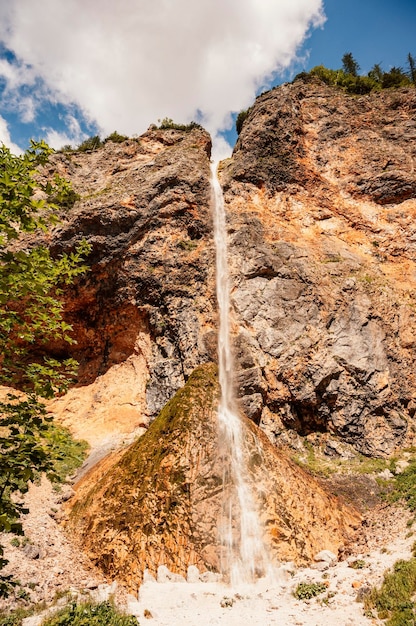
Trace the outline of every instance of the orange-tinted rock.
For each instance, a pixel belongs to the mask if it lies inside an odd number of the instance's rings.
[[[416,175],[414,169],[416,126],[416,93],[414,88],[395,90],[355,97],[316,81],[299,81],[276,88],[257,98],[244,123],[231,160],[225,162],[222,169],[230,234],[229,252],[232,275],[232,297],[236,354],[239,362],[238,383],[243,409],[264,428],[273,442],[286,441],[287,428],[304,435],[316,431],[334,433],[367,455],[388,455],[414,437],[415,353],[416,319],[414,315],[416,264]]]
[[[82,237],[92,245],[92,251],[87,260],[90,269],[73,288],[66,289],[66,319],[73,325],[73,335],[77,343],[72,346],[48,345],[49,350],[57,356],[68,350],[80,363],[79,382],[84,385],[92,382],[114,365],[123,363],[137,352],[137,339],[146,334],[151,346],[150,355],[146,355],[148,372],[146,414],[153,418],[199,363],[213,358],[211,335],[215,328],[215,265],[213,249],[209,159],[211,138],[203,129],[197,128],[188,132],[177,130],[150,130],[140,137],[120,143],[108,142],[97,151],[54,155],[47,175],[55,171],[69,178],[80,198],[62,218],[62,223],[54,230],[50,243],[53,254],[71,250]]]
[[[200,570],[220,568],[220,553],[218,527],[224,500],[231,497],[231,485],[222,490],[223,460],[219,455],[216,410],[219,391],[215,365],[209,364],[196,369],[186,384],[165,407],[146,433],[123,454],[100,464],[81,481],[71,507],[69,522],[70,533],[85,549],[91,558],[110,576],[125,581],[132,590],[140,584],[145,567],[155,574],[159,565],[165,565],[172,571],[185,575],[189,565],[196,565]],[[307,563],[321,549],[336,551],[344,545],[360,517],[324,491],[317,481],[276,451],[265,436],[251,421],[244,419],[244,432],[249,480],[254,490],[272,558]]]
[[[416,213],[415,184],[416,91],[411,87],[354,97],[320,82],[300,80],[265,93],[257,99],[245,121],[232,158],[222,163],[221,178],[225,190],[232,289],[233,338],[237,364],[236,386],[244,412],[264,429],[272,442],[281,446],[299,435],[321,432],[338,437],[364,454],[387,457],[398,447],[411,444],[415,437],[416,377],[415,349],[416,341]],[[88,428],[95,422],[109,435],[121,425],[123,432],[151,421],[198,365],[216,358],[215,266],[210,201],[209,162],[210,136],[199,128],[190,131],[149,129],[142,137],[119,144],[108,142],[96,152],[54,155],[52,165],[43,173],[67,175],[81,198],[65,215],[49,241],[55,254],[69,250],[84,236],[91,244],[90,271],[65,293],[65,311],[78,344],[46,346],[54,357],[75,356],[80,362],[79,385],[91,384],[84,401],[77,391],[65,405],[65,421],[71,423],[70,407],[78,406],[88,417]],[[110,369],[134,363],[138,373],[121,376],[117,394],[100,388],[117,377]]]

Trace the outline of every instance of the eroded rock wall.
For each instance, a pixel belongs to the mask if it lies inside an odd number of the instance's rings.
[[[352,96],[316,81],[301,80],[260,95],[247,116],[232,157],[220,165],[228,218],[229,258],[232,286],[233,339],[237,366],[236,386],[244,412],[263,428],[275,445],[292,441],[292,433],[330,433],[353,445],[356,450],[371,455],[388,455],[413,441],[416,405],[415,350],[416,345],[415,286],[416,223],[415,174],[416,96],[414,88]],[[56,155],[47,175],[57,172],[70,178],[81,198],[67,214],[49,242],[56,253],[71,249],[82,236],[92,244],[91,271],[67,292],[67,312],[78,343],[70,351],[80,362],[80,385],[100,383],[113,366],[133,368],[137,392],[129,396],[133,426],[147,425],[199,364],[216,359],[215,253],[213,244],[209,172],[210,136],[200,128],[187,132],[172,130],[150,130],[138,139],[116,144],[110,142],[95,152]],[[85,413],[93,415],[112,395],[93,391],[98,400],[89,403]],[[114,404],[116,413],[124,412],[127,398],[123,392]],[[65,346],[49,346],[57,356],[66,356]]]
[[[93,246],[88,259],[89,271],[65,294],[67,319],[72,325],[76,344],[68,349],[80,363],[78,387],[53,406],[67,425],[75,424],[77,435],[85,430],[90,441],[96,442],[95,434],[111,435],[111,422],[116,435],[149,423],[187,378],[197,365],[215,358],[216,340],[215,263],[213,245],[209,158],[212,140],[204,130],[196,128],[190,131],[151,129],[140,137],[120,143],[109,142],[97,151],[56,154],[43,174],[50,177],[56,172],[70,179],[80,199],[62,216],[62,222],[54,231],[49,244],[54,254],[71,250],[82,237]],[[47,348],[57,356],[66,356],[68,346],[50,344]],[[76,420],[82,412],[85,425]]]
[[[355,97],[318,83],[295,82],[260,96],[247,116],[232,158],[220,165],[228,222],[233,344],[236,363],[236,387],[244,414],[245,440],[263,446],[263,462],[248,458],[253,485],[262,486],[257,496],[275,558],[306,563],[323,547],[339,550],[358,518],[320,488],[316,481],[275,451],[277,446],[292,442],[291,434],[330,433],[369,455],[388,455],[413,440],[416,397],[414,358],[416,342],[415,295],[415,194],[414,151],[416,93],[409,89]],[[67,295],[67,309],[78,343],[73,354],[81,361],[80,384],[88,387],[88,411],[82,412],[80,386],[61,400],[72,420],[88,418],[93,433],[98,413],[106,434],[145,425],[163,409],[146,433],[127,450],[103,461],[84,478],[71,509],[70,528],[94,560],[110,575],[121,578],[134,589],[147,566],[153,573],[161,563],[182,574],[188,565],[219,569],[217,523],[223,490],[215,417],[218,387],[211,369],[198,366],[216,359],[217,315],[209,172],[210,137],[197,128],[191,132],[150,130],[140,138],[87,154],[58,155],[51,170],[69,176],[81,197],[50,241],[54,251],[69,250],[82,235],[92,244],[91,270]]]

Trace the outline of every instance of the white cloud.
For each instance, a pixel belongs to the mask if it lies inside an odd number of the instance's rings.
[[[68,132],[59,132],[51,128],[44,128],[46,141],[52,148],[57,149],[61,148],[66,145],[77,146],[88,137],[82,130],[78,121],[73,115],[68,115],[66,118],[66,127],[68,128]]]
[[[33,69],[24,64],[9,61],[3,58],[4,59],[0,59],[0,77],[4,79],[6,82],[8,89],[13,90],[22,86],[23,85],[33,85],[35,81],[35,74]]]
[[[222,136],[216,132],[212,132],[212,148],[211,157],[214,162],[218,162],[231,156],[232,148],[223,136]]]
[[[36,112],[36,106],[34,98],[30,97],[31,96],[27,96],[21,98],[18,103],[18,108],[20,113],[21,119],[24,123],[28,123],[32,122],[35,118]]]
[[[275,72],[289,66],[310,27],[315,27],[323,22],[321,0],[118,0],[10,0],[0,5],[0,38],[28,68],[42,78],[57,99],[77,104],[89,120],[95,120],[103,133],[117,131],[128,134],[141,133],[153,122],[166,116],[183,123],[195,119],[198,110],[202,113],[204,125],[213,133],[229,123],[231,111],[238,111],[252,103],[256,91]]]
[[[11,139],[10,134],[6,120],[0,116],[0,145],[3,144],[10,149],[11,152],[17,155],[19,155],[23,152],[20,147],[13,143]]]
[[[53,129],[45,129],[45,140],[49,146],[57,150],[65,146],[77,146],[82,142],[76,141],[69,135],[65,132],[60,132]]]

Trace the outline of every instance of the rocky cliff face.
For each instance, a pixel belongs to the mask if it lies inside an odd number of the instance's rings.
[[[247,426],[248,439],[254,431],[268,452],[262,470],[254,480],[267,485],[263,511],[269,521],[271,545],[278,557],[305,561],[311,557],[321,535],[334,538],[334,550],[341,545],[347,532],[343,518],[350,516],[324,495],[318,486],[274,449],[295,444],[300,436],[320,433],[332,454],[339,439],[367,455],[385,456],[414,440],[416,403],[415,357],[416,333],[415,299],[416,177],[414,170],[416,123],[416,91],[407,89],[359,97],[349,96],[319,83],[300,81],[274,89],[258,98],[245,121],[232,158],[221,164],[220,178],[224,189],[228,224],[232,312],[232,335],[236,364],[236,389],[244,413],[257,425]],[[163,562],[180,572],[191,562],[210,568],[219,565],[212,536],[217,500],[209,479],[200,491],[195,466],[205,477],[219,475],[212,461],[213,423],[212,397],[193,401],[191,427],[172,414],[169,429],[162,429],[164,406],[185,383],[197,366],[216,360],[217,318],[209,171],[210,137],[203,131],[153,130],[136,140],[107,144],[97,152],[56,155],[45,175],[58,171],[71,179],[80,198],[48,242],[57,254],[84,236],[92,245],[90,272],[66,293],[66,310],[78,343],[71,350],[81,363],[79,384],[51,407],[61,420],[103,453],[141,433],[163,408],[162,415],[132,447],[105,461],[85,479],[76,499],[73,527],[81,543],[106,570],[134,585],[146,565],[153,570]],[[55,356],[64,355],[64,346],[50,345]],[[198,520],[207,518],[203,542]],[[108,511],[103,511],[102,500],[111,501]],[[184,485],[192,485],[192,500]]]
[[[415,404],[414,352],[416,337],[416,321],[414,316],[416,177],[414,169],[416,150],[416,94],[413,89],[370,94],[364,97],[352,97],[321,84],[300,81],[274,89],[258,98],[244,124],[231,160],[223,165],[222,176],[229,220],[236,354],[239,365],[237,384],[244,409],[275,441],[287,440],[287,428],[304,435],[316,431],[334,433],[367,455],[386,455],[413,437]]]
[[[387,455],[413,438],[416,405],[414,363],[416,320],[414,312],[416,179],[414,168],[416,125],[416,95],[413,89],[385,91],[364,96],[350,96],[319,83],[300,81],[274,89],[258,98],[246,118],[232,158],[222,163],[221,174],[228,216],[230,265],[232,277],[233,334],[238,370],[236,384],[244,411],[278,444],[315,431],[339,436],[367,455]],[[52,246],[56,252],[70,248],[81,235],[92,243],[91,272],[68,295],[68,314],[78,342],[74,353],[81,363],[80,383],[95,383],[84,410],[94,431],[115,419],[123,432],[152,419],[198,364],[216,359],[215,263],[212,236],[209,172],[210,137],[196,128],[188,133],[175,130],[150,130],[141,137],[121,144],[108,143],[96,153],[56,155],[53,168],[70,178],[81,197],[53,237]],[[59,402],[69,423],[80,409],[79,389]],[[116,379],[130,381],[117,388]]]
[[[216,304],[215,299],[215,265],[213,249],[209,159],[211,140],[206,131],[195,129],[190,132],[150,130],[138,139],[118,144],[109,142],[97,152],[56,155],[46,175],[57,171],[71,180],[80,200],[63,218],[60,228],[54,232],[51,247],[57,253],[70,249],[80,237],[85,237],[92,246],[89,272],[66,296],[68,318],[73,326],[76,343],[72,353],[80,363],[79,381],[82,388],[73,389],[53,407],[78,434],[97,444],[103,439],[130,433],[134,427],[146,426],[178,388],[182,386],[197,365],[215,357]],[[65,348],[58,345],[49,347],[59,356]]]

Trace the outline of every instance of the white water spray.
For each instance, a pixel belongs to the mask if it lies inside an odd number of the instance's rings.
[[[263,534],[250,486],[246,477],[248,472],[247,467],[242,424],[235,401],[233,389],[233,361],[230,343],[230,294],[228,274],[226,218],[222,189],[217,176],[217,163],[212,162],[211,171],[214,218],[214,236],[216,252],[216,263],[217,275],[216,286],[219,311],[219,333],[218,346],[219,376],[221,395],[218,411],[220,436],[224,457],[228,462],[229,471],[228,481],[231,481],[235,494],[224,505],[224,519],[220,529],[221,539],[225,552],[223,566],[233,586],[254,582],[258,577],[267,575],[270,571],[267,554],[263,541]],[[223,483],[227,482],[226,476]]]

